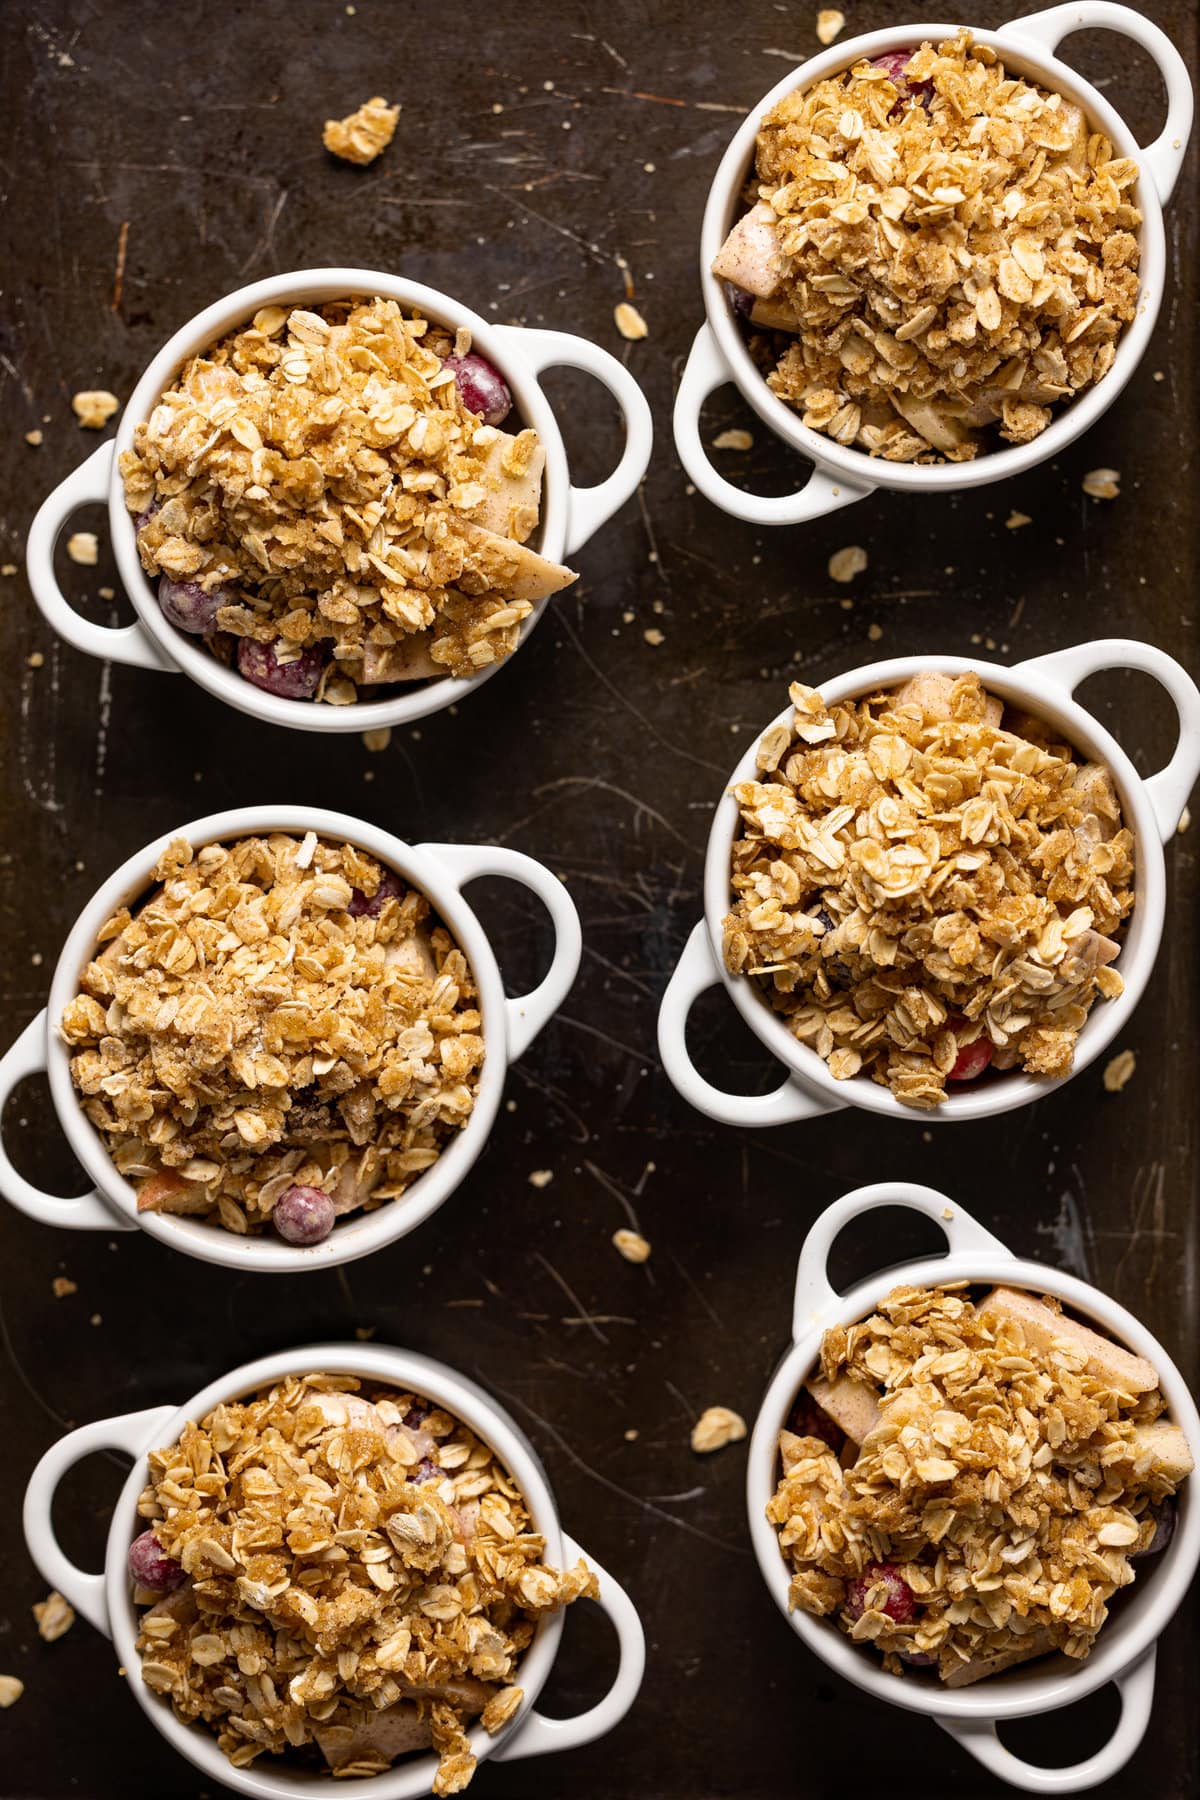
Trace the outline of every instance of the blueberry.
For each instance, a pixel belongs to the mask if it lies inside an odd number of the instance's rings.
[[[354,887],[347,911],[353,917],[378,917],[386,900],[391,897],[402,897],[405,891],[403,882],[394,872],[387,870],[383,874],[375,894],[370,898],[360,889]]]
[[[266,643],[242,637],[238,642],[237,667],[244,679],[262,690],[282,698],[298,700],[311,700],[317,690],[327,659],[326,647],[317,645],[304,650],[294,660],[279,662],[277,654],[277,640]]]
[[[204,636],[214,628],[218,609],[229,602],[228,590],[220,586],[207,591],[196,581],[177,581],[163,574],[159,579],[157,593],[158,604],[165,618],[176,628],[189,635]]]

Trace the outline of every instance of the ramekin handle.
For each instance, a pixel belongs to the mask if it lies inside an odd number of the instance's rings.
[[[1129,7],[1106,0],[1081,0],[1013,21],[1002,29],[1005,40],[1028,43],[1033,54],[1055,54],[1064,38],[1077,31],[1087,29],[1106,29],[1135,40],[1147,51],[1158,67],[1166,89],[1168,104],[1167,120],[1159,136],[1141,150],[1140,164],[1149,174],[1162,204],[1169,201],[1184,159],[1193,119],[1193,92],[1187,65],[1172,41],[1161,28]]]
[[[653,423],[649,405],[636,380],[619,360],[603,349],[578,335],[530,327],[500,326],[500,334],[511,336],[517,352],[530,362],[538,374],[552,367],[568,367],[588,373],[610,391],[622,415],[626,442],[616,469],[603,481],[591,487],[570,487],[566,551],[567,556],[579,550],[635,491],[649,463],[653,440]]]
[[[827,1271],[830,1252],[841,1231],[852,1221],[868,1211],[893,1207],[917,1211],[929,1218],[943,1231],[951,1254],[970,1252],[1011,1258],[1012,1252],[958,1203],[936,1189],[907,1183],[880,1183],[854,1190],[833,1203],[820,1215],[807,1234],[800,1253],[793,1311],[793,1338],[797,1342],[829,1313],[842,1305],[842,1297],[830,1282]]]
[[[501,846],[424,843],[417,848],[435,858],[446,870],[458,890],[477,877],[494,876],[514,881],[537,895],[549,913],[556,935],[551,965],[541,982],[526,995],[506,998],[509,1060],[520,1058],[562,1003],[575,979],[582,953],[582,934],[577,910],[564,884],[539,862],[524,854]]]
[[[571,1565],[582,1556],[599,1580],[598,1604],[608,1617],[618,1637],[619,1667],[612,1685],[600,1702],[573,1718],[551,1719],[532,1709],[518,1716],[492,1754],[495,1761],[506,1761],[577,1748],[604,1736],[627,1715],[640,1689],[645,1665],[645,1644],[643,1626],[631,1599],[620,1585],[568,1535],[563,1536],[565,1559]]]
[[[1043,1768],[1018,1758],[1000,1742],[994,1721],[937,1717],[941,1727],[998,1778],[1023,1791],[1044,1795],[1070,1794],[1094,1788],[1118,1773],[1128,1762],[1144,1738],[1151,1716],[1154,1694],[1156,1649],[1154,1645],[1130,1668],[1115,1677],[1121,1705],[1120,1719],[1112,1736],[1101,1749],[1083,1761],[1066,1767]]]
[[[175,672],[175,667],[156,646],[138,623],[118,628],[99,625],[76,612],[63,594],[54,571],[54,552],[61,529],[72,513],[85,504],[105,501],[108,495],[114,444],[110,441],[104,443],[51,492],[39,509],[29,530],[26,552],[27,574],[36,603],[52,629],[73,647],[97,658],[134,666]]]
[[[807,1089],[791,1074],[771,1093],[755,1096],[735,1096],[713,1086],[697,1071],[685,1044],[688,1015],[699,996],[722,980],[711,951],[704,920],[694,927],[664,994],[658,1018],[658,1047],[663,1067],[676,1090],[698,1110],[718,1122],[734,1126],[765,1127],[810,1119],[839,1109],[844,1103],[830,1100]]]
[[[733,377],[707,322],[697,332],[683,374],[674,407],[673,424],[675,447],[688,477],[711,503],[727,514],[753,524],[768,526],[794,525],[822,517],[873,493],[874,485],[852,484],[841,477],[833,478],[815,466],[804,486],[795,493],[772,497],[749,494],[723,478],[712,465],[700,437],[700,414],[710,395]]]
[[[70,1229],[117,1231],[138,1228],[108,1205],[97,1191],[74,1197],[57,1197],[43,1193],[21,1176],[12,1163],[3,1140],[3,1131],[0,1123],[0,1194],[20,1211],[43,1224]],[[17,1085],[29,1075],[45,1071],[46,1010],[42,1011],[32,1020],[0,1061],[0,1122],[7,1102]]]
[[[29,1480],[24,1499],[23,1527],[30,1554],[45,1580],[106,1637],[112,1635],[104,1593],[105,1575],[86,1572],[69,1560],[56,1538],[53,1522],[53,1506],[58,1486],[66,1473],[86,1457],[100,1450],[115,1449],[135,1457],[154,1439],[156,1431],[175,1415],[175,1407],[157,1406],[142,1411],[92,1422],[69,1433],[42,1456]]]
[[[1115,668],[1126,668],[1150,674],[1165,689],[1175,706],[1179,720],[1179,736],[1173,756],[1163,769],[1143,782],[1164,843],[1175,834],[1183,808],[1200,772],[1200,691],[1187,671],[1166,652],[1138,640],[1110,639],[1094,641],[1038,657],[1018,665],[1014,673],[1032,672],[1055,683],[1069,697],[1086,677]]]

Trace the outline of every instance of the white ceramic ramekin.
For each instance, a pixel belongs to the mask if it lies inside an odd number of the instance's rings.
[[[1200,1506],[1189,1481],[1180,1488],[1177,1527],[1167,1550],[1141,1565],[1136,1583],[1120,1597],[1090,1656],[1081,1663],[1055,1654],[958,1690],[944,1688],[934,1677],[888,1675],[870,1651],[854,1644],[834,1622],[788,1609],[789,1572],[765,1510],[778,1482],[778,1437],[800,1388],[816,1363],[824,1330],[864,1319],[897,1284],[934,1285],[945,1281],[998,1282],[1053,1296],[1155,1366],[1171,1415],[1200,1461],[1200,1416],[1181,1375],[1161,1345],[1122,1306],[1075,1277],[1017,1258],[956,1202],[927,1187],[892,1182],[860,1189],[835,1202],[817,1219],[801,1250],[794,1305],[793,1342],[770,1382],[750,1441],[746,1499],[753,1548],[771,1595],[805,1644],[832,1669],[877,1699],[932,1717],[990,1771],[1018,1788],[1041,1794],[1072,1793],[1094,1786],[1122,1768],[1140,1744],[1152,1714],[1156,1641],[1185,1596],[1200,1559]],[[831,1286],[826,1267],[831,1247],[847,1223],[882,1206],[913,1209],[932,1219],[947,1237],[948,1254],[880,1271],[842,1295]],[[1080,1699],[1112,1681],[1122,1700],[1119,1724],[1104,1749],[1071,1768],[1041,1768],[1016,1758],[998,1739],[996,1723],[1055,1710]]]
[[[581,337],[556,331],[496,324],[435,289],[376,270],[330,268],[285,273],[242,288],[199,313],[167,342],[148,367],[125,406],[115,439],[104,443],[47,498],[33,521],[27,544],[27,569],[34,597],[51,627],[77,649],[100,658],[157,670],[182,671],[219,699],[261,719],[309,731],[344,732],[404,724],[459,703],[504,665],[500,662],[467,679],[444,678],[411,686],[381,700],[338,706],[279,698],[256,688],[165,619],[141,563],[116,461],[183,363],[269,304],[318,306],[351,295],[390,298],[450,328],[468,327],[475,348],[504,374],[522,422],[536,429],[546,454],[540,523],[529,544],[554,562],[576,553],[634,492],[649,462],[652,440],[651,411],[634,378],[616,358]],[[73,610],[61,592],[53,567],[55,543],[67,519],[82,505],[106,500],[117,567],[139,620],[120,629],[100,626]],[[556,366],[584,370],[609,390],[623,418],[626,444],[616,469],[604,482],[583,489],[572,485],[562,435],[538,377]],[[521,627],[522,644],[545,608],[542,601]]]
[[[0,1193],[21,1211],[45,1224],[88,1230],[142,1229],[179,1251],[232,1268],[271,1273],[321,1269],[355,1259],[409,1234],[456,1190],[485,1145],[500,1103],[508,1065],[521,1056],[566,997],[582,955],[578,913],[564,886],[550,871],[525,854],[497,846],[429,843],[413,846],[357,818],[309,807],[257,806],[212,815],[164,834],[124,863],[93,896],[70,931],[52,977],[48,1003],[0,1060],[0,1112],[15,1086],[29,1074],[47,1071],[52,1103],[71,1148],[96,1187],[77,1199],[42,1194],[15,1170],[0,1135]],[[80,974],[94,953],[97,931],[120,906],[133,903],[153,885],[152,872],[166,845],[182,835],[194,846],[272,831],[308,832],[361,847],[425,894],[469,960],[478,989],[485,1054],[473,1113],[435,1161],[398,1200],[340,1219],[327,1239],[311,1247],[293,1247],[270,1233],[242,1237],[199,1219],[150,1211],[138,1213],[135,1190],[115,1169],[102,1138],[85,1116],[70,1077],[70,1052],[57,1026],[66,1005],[77,993]],[[529,994],[507,999],[494,951],[461,889],[481,876],[501,876],[528,888],[549,911],[556,937],[551,964],[542,981]]]
[[[819,685],[827,704],[895,686],[920,671],[977,672],[990,692],[1051,723],[1078,752],[1109,767],[1136,844],[1136,900],[1116,966],[1126,986],[1116,1001],[1096,1001],[1077,1042],[1072,1073],[1076,1075],[1097,1057],[1125,1025],[1151,974],[1163,929],[1165,886],[1163,844],[1171,838],[1200,767],[1200,691],[1182,667],[1157,648],[1130,639],[1097,640],[1027,661],[1012,668],[960,657],[920,656],[880,661]],[[725,1124],[762,1127],[806,1119],[849,1105],[926,1126],[991,1116],[1042,1098],[1069,1078],[1054,1080],[1013,1072],[962,1085],[933,1110],[909,1108],[867,1074],[838,1082],[816,1051],[798,1042],[749,976],[730,974],[724,964],[722,923],[731,906],[731,858],[741,816],[731,788],[756,776],[757,739],[738,762],[715,813],[707,849],[704,887],[705,919],[694,928],[668,984],[659,1015],[658,1040],[661,1059],[674,1087],[700,1111]],[[1180,736],[1170,763],[1156,774],[1143,779],[1110,733],[1071,697],[1076,687],[1093,673],[1116,668],[1143,670],[1163,685],[1179,714]],[[791,1072],[770,1094],[752,1097],[727,1094],[697,1072],[686,1046],[687,1017],[700,994],[721,981],[752,1031]],[[791,721],[790,705],[768,727]]]
[[[553,1665],[565,1623],[562,1611],[544,1618],[519,1668],[524,1698],[514,1720],[493,1738],[478,1724],[468,1733],[478,1762],[511,1760],[584,1746],[611,1731],[631,1708],[642,1680],[645,1656],[643,1629],[632,1601],[615,1580],[562,1529],[547,1477],[534,1449],[509,1415],[477,1384],[438,1361],[399,1348],[328,1343],[280,1353],[244,1365],[191,1397],[181,1408],[165,1405],[88,1424],[68,1434],[43,1455],[30,1480],[24,1502],[24,1530],[30,1553],[45,1578],[98,1630],[110,1637],[130,1689],[157,1730],[210,1780],[261,1800],[332,1800],[347,1793],[346,1781],[289,1768],[266,1756],[244,1770],[233,1767],[207,1727],[178,1720],[168,1701],[143,1683],[136,1644],[138,1617],[126,1568],[127,1549],[142,1527],[135,1506],[148,1478],[147,1453],[175,1442],[185,1423],[203,1418],[215,1405],[255,1393],[287,1375],[315,1372],[345,1374],[419,1393],[464,1422],[491,1447],[514,1477],[528,1505],[534,1530],[545,1537],[547,1564],[562,1570],[583,1555],[600,1580],[599,1604],[616,1631],[619,1653],[618,1674],[603,1700],[572,1719],[548,1718],[534,1706]],[[65,1474],[87,1455],[111,1448],[135,1460],[114,1507],[103,1574],[86,1573],[71,1562],[58,1543],[53,1524],[54,1495]],[[407,1800],[429,1793],[438,1759],[425,1753],[356,1785],[373,1800]]]
[[[1049,427],[1031,443],[988,452],[969,462],[926,465],[888,463],[804,426],[798,413],[771,392],[752,358],[723,284],[710,265],[744,206],[743,195],[754,166],[757,133],[764,117],[791,91],[811,85],[866,58],[953,37],[961,26],[930,23],[902,24],[837,43],[788,75],[754,107],[739,128],[721,161],[707,201],[701,233],[700,268],[707,322],[697,332],[673,411],[675,446],[689,478],[712,503],[734,517],[762,525],[792,525],[822,516],[868,495],[877,487],[926,494],[962,489],[1009,478],[1059,454],[1114,402],[1149,344],[1167,277],[1162,213],[1181,168],[1192,121],[1193,99],[1187,65],[1164,31],[1132,9],[1103,0],[1081,0],[1010,22],[997,31],[975,30],[975,41],[999,53],[1007,69],[1079,104],[1091,122],[1108,134],[1118,154],[1138,160],[1141,174],[1133,193],[1142,213],[1139,309],[1118,342],[1113,367],[1097,385],[1057,412]],[[816,465],[798,492],[771,498],[745,493],[723,478],[708,460],[699,429],[702,409],[714,391],[730,381],[773,433]],[[1109,101],[1054,54],[1062,40],[1076,31],[1101,27],[1126,36],[1146,49],[1159,67],[1167,90],[1168,114],[1162,133],[1143,149]]]

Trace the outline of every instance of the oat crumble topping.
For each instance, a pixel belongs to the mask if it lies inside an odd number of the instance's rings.
[[[472,1720],[495,1734],[521,1706],[520,1662],[542,1618],[582,1596],[596,1597],[597,1579],[582,1561],[565,1574],[549,1568],[522,1494],[489,1447],[461,1422],[415,1394],[364,1386],[351,1376],[294,1376],[252,1399],[220,1405],[167,1448],[154,1452],[137,1511],[149,1529],[130,1551],[136,1599],[145,1605],[137,1641],[144,1681],[186,1721],[204,1721],[234,1766],[245,1767],[264,1754],[325,1762],[337,1776],[363,1778],[386,1771],[397,1757],[432,1745],[440,1757],[433,1793],[459,1794],[476,1769],[466,1730]],[[135,1585],[149,1571],[156,1587]]]
[[[1075,1041],[1096,998],[1121,994],[1116,936],[1134,905],[1134,843],[1107,768],[1083,762],[1040,721],[1005,710],[976,677],[924,673],[895,690],[827,706],[816,690],[793,684],[794,718],[769,729],[758,745],[758,778],[734,786],[743,826],[731,858],[733,906],[724,923],[725,960],[731,972],[751,975],[796,1038],[816,1050],[838,1080],[868,1073],[910,1107],[935,1108],[945,1097],[947,1079],[971,1079],[988,1065],[1056,1078],[1070,1073]]]
[[[390,143],[394,135],[400,110],[400,105],[389,107],[381,95],[364,102],[355,112],[340,120],[326,120],[323,131],[323,144],[328,151],[340,159],[362,166],[368,165],[376,159]]]
[[[101,928],[98,951],[61,1019],[75,1085],[119,1172],[137,1187],[139,1209],[196,1215],[240,1234],[265,1229],[280,1198],[295,1186],[329,1196],[336,1217],[400,1197],[471,1117],[484,1049],[473,978],[466,958],[419,892],[353,845],[274,833],[195,848],[176,838],[154,871],[159,886],[132,914],[124,907]]]
[[[187,364],[138,429],[120,464],[144,570],[182,590],[183,623],[159,588],[160,603],[174,624],[199,636],[246,675],[247,639],[286,668],[313,665],[312,688],[284,696],[352,704],[362,687],[447,675],[470,676],[509,656],[534,606],[575,579],[573,572],[538,555],[526,542],[537,528],[545,453],[534,430],[503,431],[467,408],[457,377],[474,358],[466,330],[453,334],[391,300],[346,300],[311,310],[273,306]]]
[[[792,1571],[789,1605],[833,1619],[856,1641],[874,1645],[893,1674],[910,1665],[935,1667],[942,1682],[959,1687],[1053,1649],[1084,1659],[1104,1623],[1112,1596],[1136,1578],[1132,1560],[1163,1546],[1173,1525],[1173,1495],[1194,1464],[1183,1433],[1169,1421],[1153,1365],[1023,1290],[998,1288],[973,1300],[963,1281],[929,1289],[899,1286],[863,1322],[825,1332],[819,1363],[779,1440],[783,1475],[766,1512]]]
[[[771,334],[754,346],[769,386],[814,429],[891,461],[967,461],[989,447],[991,427],[1008,444],[1028,443],[1048,426],[1054,409],[1104,378],[1137,304],[1140,214],[1129,195],[1139,172],[1071,102],[1007,72],[994,54],[964,31],[946,42],[881,56],[785,96],[760,127],[750,210],[735,227],[712,267],[738,290],[751,325]]]

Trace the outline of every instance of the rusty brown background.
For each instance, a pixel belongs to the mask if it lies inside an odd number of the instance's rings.
[[[356,810],[403,836],[496,840],[530,851],[564,874],[584,916],[584,967],[562,1014],[515,1069],[491,1146],[457,1196],[414,1237],[367,1261],[304,1279],[242,1278],[174,1256],[148,1238],[60,1234],[1,1207],[0,1668],[25,1680],[25,1698],[0,1717],[0,1789],[9,1799],[198,1794],[200,1777],[165,1747],[121,1688],[110,1649],[84,1622],[50,1647],[35,1636],[29,1606],[45,1592],[20,1538],[20,1490],[35,1459],[68,1424],[183,1396],[255,1353],[361,1328],[455,1362],[504,1398],[548,1462],[566,1527],[627,1583],[646,1621],[650,1665],[640,1704],[608,1742],[571,1755],[480,1771],[479,1798],[986,1796],[1003,1791],[929,1722],[873,1703],[816,1664],[775,1611],[746,1548],[743,1446],[702,1461],[687,1446],[694,1416],[715,1402],[752,1414],[787,1337],[793,1265],[808,1222],[846,1188],[892,1175],[942,1185],[1015,1247],[1096,1282],[1148,1321],[1196,1381],[1196,831],[1172,844],[1164,950],[1126,1040],[1138,1066],[1123,1094],[1105,1094],[1099,1065],[1036,1108],[951,1132],[845,1114],[755,1136],[710,1125],[676,1097],[656,1064],[653,1023],[666,977],[696,916],[708,814],[734,761],[798,674],[812,682],[878,655],[985,647],[1006,662],[1099,634],[1137,634],[1196,664],[1194,156],[1168,218],[1171,282],[1155,340],[1135,380],[1089,438],[1010,486],[927,502],[880,495],[807,529],[758,534],[688,495],[669,439],[670,400],[700,311],[694,249],[708,181],[741,112],[816,45],[814,4],[508,0],[457,8],[424,0],[253,0],[168,5],[34,0],[4,9],[0,540],[3,649],[3,1045],[36,1010],[67,927],[103,876],[151,836],[219,806],[274,800]],[[626,357],[654,404],[659,444],[643,494],[578,558],[582,572],[516,662],[460,710],[396,734],[386,753],[255,724],[178,678],[103,666],[57,644],[34,610],[20,564],[35,505],[98,441],[73,421],[71,393],[99,385],[126,397],[152,352],[198,308],[253,277],[323,262],[390,268],[450,291],[486,314],[578,331]],[[1185,1800],[1199,1788],[1195,1604],[1162,1637],[1154,1725],[1110,1796]],[[1122,40],[1087,32],[1067,52],[1148,139],[1165,109],[1149,60]],[[1170,752],[1167,704],[1145,678],[1097,679],[1083,693],[1148,773]],[[404,104],[394,144],[368,172],[335,165],[321,150],[320,124],[377,91]],[[1075,1709],[1010,1729],[1012,1747],[1061,1764],[1092,1750],[1116,1721],[1112,1689]],[[579,477],[602,474],[617,443],[608,403],[581,378],[551,378]],[[4,1122],[23,1169],[49,1183],[76,1180],[40,1083],[26,1084]],[[95,1559],[120,1475],[115,1460],[95,1459],[66,1484],[59,1523],[71,1551]],[[547,1697],[571,1712],[599,1692],[612,1666],[605,1626],[579,1611]],[[766,1058],[716,995],[699,1014],[705,1068],[766,1085]],[[534,975],[546,936],[513,889],[480,899],[507,973]],[[783,491],[798,467],[725,389],[705,427],[752,426],[755,449],[722,465],[765,490]],[[926,1244],[921,1229],[875,1224],[843,1246],[845,1275]],[[62,565],[69,592],[92,618],[126,617],[97,596],[114,579],[99,508],[100,567]],[[1146,6],[1195,64],[1196,14],[1188,0]],[[647,1267],[629,1267],[609,1246],[631,1209],[655,1247]],[[612,323],[627,273],[650,336],[624,345]],[[871,564],[848,591],[827,579],[829,554],[857,541]],[[1080,478],[1100,464],[1121,469],[1118,501],[1086,500]],[[897,22],[898,7],[853,0],[847,33]],[[992,1],[942,14],[994,27],[1008,12]]]

